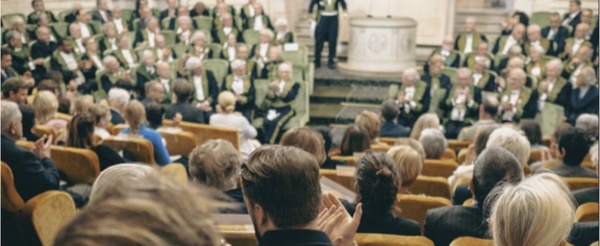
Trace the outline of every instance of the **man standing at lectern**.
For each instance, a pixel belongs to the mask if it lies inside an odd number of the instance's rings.
[[[343,7],[344,17],[347,17],[347,8],[345,0],[311,0],[309,8],[309,14],[313,14],[313,9],[317,4],[317,11],[313,19],[317,24],[315,32],[316,51],[315,52],[315,68],[319,68],[321,64],[321,55],[323,47],[325,41],[327,41],[329,46],[328,65],[330,69],[335,69],[334,59],[336,55],[336,51],[338,32],[339,27],[338,14],[339,6]]]

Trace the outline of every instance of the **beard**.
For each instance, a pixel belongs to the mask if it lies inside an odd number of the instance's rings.
[[[258,225],[256,221],[255,215],[252,206],[248,206],[248,213],[251,219],[254,228],[255,234],[255,236],[256,238],[260,245],[261,239],[262,241],[262,236],[259,231]]]

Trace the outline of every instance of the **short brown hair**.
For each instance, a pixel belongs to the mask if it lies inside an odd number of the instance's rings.
[[[152,174],[135,182],[119,181],[118,185],[119,189],[112,190],[105,199],[89,205],[84,209],[58,233],[53,245],[218,245],[221,240],[217,227],[211,215],[220,204],[213,199],[215,195],[208,191],[189,186],[183,186],[169,179],[158,174]]]
[[[352,125],[347,128],[340,144],[341,156],[352,156],[355,152],[359,153],[360,152],[364,152],[370,148],[370,142],[369,135],[363,127],[355,125]]]
[[[401,180],[401,187],[407,187],[414,183],[414,182],[420,174],[422,170],[423,164],[423,160],[421,155],[417,151],[412,148],[408,146],[394,146],[386,153],[393,158],[397,166],[400,182]]]
[[[376,113],[369,111],[366,110],[356,116],[355,120],[355,124],[361,126],[367,131],[369,135],[369,139],[372,141],[379,137],[379,134],[381,126],[381,121],[380,117]]]
[[[189,171],[192,178],[195,181],[217,189],[222,191],[226,191],[235,188],[236,181],[235,177],[239,172],[241,164],[241,158],[238,151],[230,142],[220,139],[213,139],[215,140],[210,140],[201,145],[196,147],[189,155]]]
[[[188,82],[182,79],[176,79],[173,86],[173,91],[177,97],[177,99],[178,103],[183,102],[188,102],[191,97],[192,97],[193,91],[192,87],[191,86]]]
[[[281,229],[296,228],[306,225],[316,219],[318,215],[321,201],[321,188],[319,180],[319,166],[314,156],[307,152],[296,147],[269,145],[258,148],[249,156],[247,165],[243,165],[241,173],[243,193],[249,204],[248,209],[252,211],[254,203],[260,205],[276,227]]]
[[[75,99],[73,107],[73,115],[84,113],[88,113],[90,108],[90,107],[94,105],[94,99],[92,95],[83,95]]]
[[[2,91],[4,98],[5,99],[6,99],[10,96],[10,92],[17,93],[19,90],[24,89],[28,89],[29,87],[26,81],[24,80],[20,77],[13,77],[6,79],[2,84]]]
[[[92,117],[94,121],[94,124],[97,125],[103,118],[107,116],[107,115],[110,111],[109,107],[105,105],[99,104],[93,104],[89,109],[90,114]]]
[[[326,160],[326,155],[325,151],[324,142],[322,135],[311,129],[307,127],[299,127],[291,129],[284,133],[280,141],[280,145],[285,146],[291,146],[299,148],[304,150],[314,155],[320,165]]]

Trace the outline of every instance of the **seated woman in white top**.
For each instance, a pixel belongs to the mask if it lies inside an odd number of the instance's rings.
[[[110,125],[112,117],[110,110],[107,106],[99,104],[94,104],[88,109],[93,118],[95,124],[94,129],[94,134],[104,139],[110,137],[111,134],[105,129]]]
[[[243,159],[245,160],[253,150],[261,145],[254,139],[257,135],[257,131],[241,113],[234,111],[236,103],[236,97],[230,91],[225,91],[220,93],[218,98],[217,113],[210,116],[209,125],[236,128],[240,129],[241,137],[241,151]]]

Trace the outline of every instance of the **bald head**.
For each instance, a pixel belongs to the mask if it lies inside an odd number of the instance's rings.
[[[546,63],[546,73],[547,79],[551,79],[550,80],[558,78],[558,76],[562,73],[563,67],[563,65],[560,59],[552,59]]]
[[[457,82],[459,86],[468,86],[471,80],[471,71],[467,68],[463,67],[463,68],[458,69],[457,74]]]
[[[512,90],[519,90],[522,88],[526,81],[527,76],[523,69],[521,68],[515,68],[509,71],[508,82],[509,88]]]
[[[516,40],[520,40],[523,36],[525,32],[525,26],[522,24],[517,24],[513,29],[511,33],[511,36]]]
[[[453,49],[454,47],[454,38],[450,36],[446,36],[443,40],[443,43],[442,48],[445,50],[449,51]]]
[[[404,69],[402,76],[402,84],[407,87],[415,86],[414,85],[419,77],[419,76],[418,72],[414,69],[413,68],[409,68],[405,70]]]
[[[576,26],[575,35],[574,33],[575,38],[580,39],[585,39],[586,35],[589,31],[589,24],[583,23],[581,23]]]
[[[170,77],[170,68],[169,64],[164,62],[161,62],[157,64],[157,73],[161,79],[169,79]]]
[[[514,57],[510,58],[507,64],[507,70],[509,70],[509,71],[515,68],[523,68],[524,66],[524,62],[522,58],[518,57]]]
[[[541,34],[541,30],[540,26],[536,24],[533,24],[527,27],[527,36],[529,41],[531,42],[535,42],[540,40]]]
[[[471,33],[475,31],[476,22],[476,18],[473,16],[468,16],[465,20],[465,32],[470,34]]]

